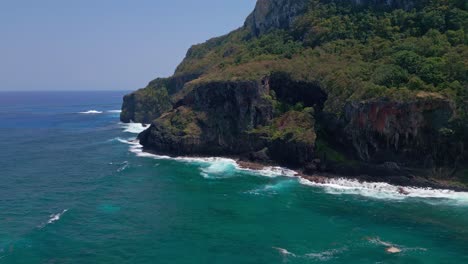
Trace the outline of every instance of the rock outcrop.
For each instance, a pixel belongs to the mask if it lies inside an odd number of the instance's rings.
[[[361,160],[380,163],[390,161],[410,165],[422,165],[434,162],[438,153],[448,150],[436,144],[441,136],[441,131],[448,126],[449,121],[454,113],[449,101],[443,98],[421,98],[417,100],[408,102],[379,101],[360,103],[355,102],[347,104],[345,108],[345,125],[344,132]]]
[[[272,117],[272,106],[265,97],[269,88],[260,82],[213,82],[196,86],[182,99],[176,103],[176,108],[164,114],[152,122],[150,128],[139,136],[142,144],[147,148],[163,153],[176,155],[180,154],[191,155],[233,155],[240,154],[263,148],[264,144],[261,139],[252,137],[247,132],[259,126],[267,124]]]
[[[259,0],[252,14],[247,19],[244,26],[249,29],[257,36],[265,33],[274,29],[289,29],[297,16],[305,12],[307,6],[308,0]]]
[[[365,180],[386,181],[404,185],[437,186],[428,178],[436,172],[440,175],[444,169],[450,177],[456,173],[468,175],[467,165],[468,125],[460,118],[452,122],[460,108],[447,94],[419,90],[424,82],[415,76],[407,83],[409,73],[399,66],[392,64],[403,76],[393,85],[384,83],[372,84],[368,81],[372,67],[383,61],[367,65],[366,76],[354,79],[354,71],[342,71],[332,76],[324,75],[320,66],[325,59],[332,59],[332,69],[340,69],[339,64],[354,70],[349,62],[358,58],[362,53],[344,53],[343,57],[332,56],[328,53],[345,51],[346,40],[328,47],[326,52],[314,46],[302,53],[304,43],[296,44],[294,37],[280,39],[293,25],[312,5],[309,0],[258,0],[255,10],[247,19],[243,27],[230,34],[193,46],[173,77],[154,80],[145,88],[124,97],[121,118],[123,122],[139,122],[151,124],[138,138],[146,151],[172,155],[233,156],[246,161],[282,165],[298,169],[305,173],[337,174],[358,177]],[[348,1],[318,0],[319,5],[340,4],[346,12],[384,12],[395,9],[408,10],[422,6],[427,1],[401,0],[354,0]],[[385,80],[393,81],[393,73],[385,73]],[[258,69],[262,75],[249,74],[249,69]],[[319,33],[324,31],[324,24],[314,29]],[[459,89],[456,82],[449,84]],[[296,73],[296,66],[303,68]],[[280,57],[288,51],[292,54]],[[275,48],[268,47],[273,41]],[[339,21],[334,17],[328,21]],[[332,40],[341,36],[331,36]],[[317,73],[310,74],[313,68]]]
[[[123,101],[122,110],[120,118],[122,122],[136,122],[149,124],[164,113],[172,109],[173,103],[170,97],[182,89],[186,83],[197,78],[200,74],[185,74],[183,75],[176,75],[169,78],[159,78],[152,81],[148,84],[146,88],[141,89],[125,96]]]

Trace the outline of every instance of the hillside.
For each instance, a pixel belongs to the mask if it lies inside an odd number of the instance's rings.
[[[331,173],[399,183],[433,186],[443,183],[462,185],[468,183],[468,97],[468,5],[466,1],[454,0],[435,1],[429,0],[352,0],[348,1],[328,0],[259,0],[255,9],[242,27],[228,34],[192,47],[171,78],[155,79],[147,87],[124,97],[121,121],[151,123],[151,127],[138,137],[147,150],[174,155],[211,155],[236,156],[248,161],[279,164],[303,170],[306,174]]]

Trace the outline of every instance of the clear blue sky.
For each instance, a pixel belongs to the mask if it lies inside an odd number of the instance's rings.
[[[242,25],[246,17],[254,8],[256,0],[92,0],[0,0],[0,90],[131,90],[145,86],[152,78],[170,76],[192,44],[203,42],[212,37],[222,35]]]

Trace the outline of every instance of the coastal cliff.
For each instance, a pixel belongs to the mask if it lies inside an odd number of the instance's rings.
[[[193,46],[172,77],[156,79],[146,87],[125,97],[121,117],[122,122],[140,122],[152,125],[138,137],[145,150],[172,155],[228,156],[246,161],[267,164],[278,164],[300,170],[305,174],[346,175],[365,179],[435,187],[447,185],[463,188],[468,181],[467,126],[468,79],[466,25],[459,19],[468,16],[466,6],[455,0],[442,3],[404,0],[397,1],[355,0],[347,2],[328,0],[319,1],[259,0],[255,9],[242,27],[224,36]],[[443,16],[444,23],[427,20]]]

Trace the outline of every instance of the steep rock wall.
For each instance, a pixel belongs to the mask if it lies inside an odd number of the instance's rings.
[[[376,163],[381,163],[390,161],[410,165],[433,165],[441,154],[450,155],[451,147],[443,143],[443,132],[453,114],[453,110],[448,100],[441,98],[428,99],[427,98],[409,102],[377,101],[361,103],[348,103],[345,107],[344,121],[345,125],[343,132],[361,160]]]
[[[263,96],[268,93],[268,87],[259,82],[213,82],[196,87],[178,103],[177,107],[154,121],[148,130],[141,134],[139,138],[144,147],[156,151],[175,155],[179,154],[214,155],[230,155],[243,153],[263,148],[264,144],[261,139],[251,137],[247,132],[260,125],[266,124],[272,117],[272,107],[269,101]]]

